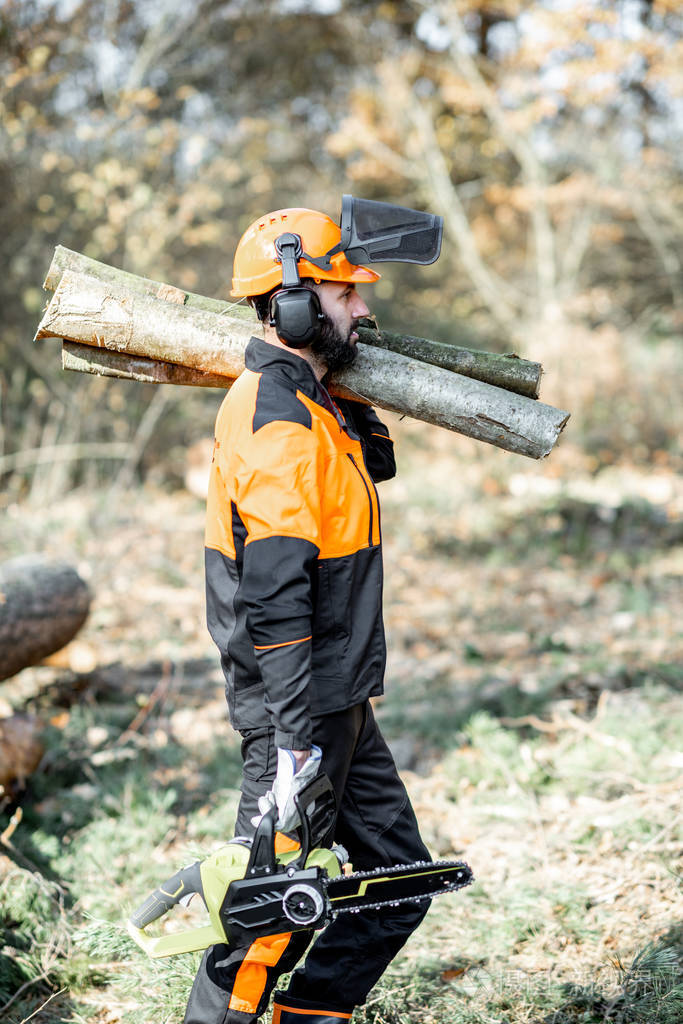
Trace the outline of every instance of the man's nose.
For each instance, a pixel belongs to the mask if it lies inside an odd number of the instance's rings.
[[[354,300],[351,311],[354,318],[366,317],[370,315],[370,310],[361,296],[355,291],[353,297]]]

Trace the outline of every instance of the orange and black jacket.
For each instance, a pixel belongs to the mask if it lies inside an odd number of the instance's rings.
[[[229,391],[218,414],[207,510],[206,547],[207,626],[220,651],[232,724],[240,731],[274,725],[276,746],[307,750],[311,742],[311,716],[343,710],[382,692],[386,653],[382,615],[382,562],[379,506],[375,483],[395,475],[393,442],[373,411],[358,402],[334,402],[302,357],[253,337],[246,350],[246,369]]]

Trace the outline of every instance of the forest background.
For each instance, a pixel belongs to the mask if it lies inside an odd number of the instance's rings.
[[[387,696],[377,707],[434,854],[467,857],[478,879],[471,891],[442,899],[358,1016],[370,1024],[467,1024],[678,1021],[683,1014],[680,850],[683,514],[681,389],[683,308],[683,17],[678,0],[397,0],[194,0],[6,0],[0,11],[0,302],[0,560],[34,551],[75,564],[94,592],[91,616],[79,637],[63,654],[0,685],[4,713],[29,712],[40,721],[45,753],[36,774],[2,798],[3,829],[18,811],[0,846],[0,1021],[180,1021],[195,962],[192,956],[154,964],[132,947],[122,928],[126,912],[177,866],[229,837],[237,796],[239,747],[225,720],[220,673],[203,621],[201,476],[220,393],[63,374],[54,341],[31,342],[46,297],[40,286],[57,243],[150,278],[227,299],[235,243],[253,218],[271,209],[302,204],[338,216],[342,192],[438,211],[446,220],[442,257],[432,268],[389,267],[367,298],[383,327],[458,344],[517,353],[545,364],[542,398],[573,413],[555,453],[538,464],[428,426],[387,417],[397,444],[399,476],[382,487],[386,556]]]

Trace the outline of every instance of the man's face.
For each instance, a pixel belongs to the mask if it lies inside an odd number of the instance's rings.
[[[356,343],[359,337],[355,329],[358,320],[369,315],[369,309],[352,284],[333,282],[322,282],[316,288],[326,319],[322,326],[320,338],[311,345],[312,350],[325,364],[329,371],[337,370],[351,363],[357,355]]]

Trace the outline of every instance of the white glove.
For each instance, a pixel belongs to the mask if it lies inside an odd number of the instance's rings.
[[[285,748],[278,748],[278,760],[276,776],[271,790],[257,800],[260,814],[251,819],[253,825],[257,826],[266,812],[277,805],[278,815],[276,827],[280,832],[288,833],[294,830],[301,822],[294,803],[294,797],[317,775],[321,763],[322,751],[318,746],[312,745],[310,755],[298,772],[296,770],[296,760],[292,751]]]

